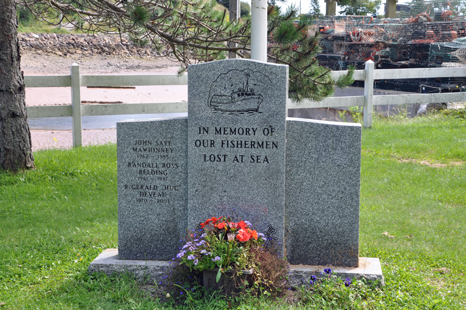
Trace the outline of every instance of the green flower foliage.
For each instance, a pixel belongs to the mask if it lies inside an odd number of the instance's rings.
[[[247,221],[232,222],[232,218],[226,217],[217,218],[213,217],[200,224],[201,229],[188,231],[186,242],[181,248],[179,252],[171,262],[166,274],[158,284],[177,300],[187,301],[190,297],[190,293],[199,288],[203,281],[202,271],[216,274],[217,289],[230,296],[238,296],[244,293],[251,295],[283,296],[289,286],[287,273],[289,269],[288,261],[277,252],[273,241],[266,242],[266,237],[252,228],[252,224]],[[225,282],[221,281],[222,277],[229,280]]]
[[[234,270],[240,271],[252,268],[254,265],[254,257],[250,249],[256,247],[261,248],[264,242],[264,237],[262,234],[258,235],[257,231],[251,230],[249,222],[240,221],[236,223],[232,222],[231,218],[223,217],[217,218],[213,217],[201,225],[201,231],[191,231],[188,235],[187,242],[181,249],[177,256],[181,265],[185,265],[191,270],[202,271],[208,269],[219,268],[218,273]]]

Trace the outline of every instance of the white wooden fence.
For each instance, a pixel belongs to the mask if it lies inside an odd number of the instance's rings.
[[[81,105],[80,87],[90,86],[97,87],[132,86],[173,85],[187,85],[187,75],[180,76],[174,75],[79,75],[79,65],[73,63],[70,75],[56,76],[25,76],[26,87],[71,87],[71,105],[63,106],[31,106],[27,108],[29,118],[56,117],[72,116],[73,146],[78,147],[82,145],[82,129],[81,122],[82,116],[133,114],[146,114],[187,112],[187,102],[153,103],[138,103]],[[330,97],[319,102],[307,100],[297,103],[287,100],[287,109],[363,106],[364,116],[364,127],[372,127],[372,113],[374,105],[397,105],[423,103],[466,102],[466,92],[422,94],[394,95],[386,95],[374,96],[373,90],[374,80],[431,78],[454,77],[466,77],[466,67],[446,68],[398,69],[388,69],[374,70],[374,64],[371,60],[365,63],[365,70],[355,70],[354,75],[354,80],[365,81],[364,96],[338,97]],[[336,78],[347,73],[347,71],[335,71],[331,74]]]

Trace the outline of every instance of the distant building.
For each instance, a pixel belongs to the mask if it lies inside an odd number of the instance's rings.
[[[396,4],[396,16],[397,18],[401,17],[410,16],[411,12],[411,7],[407,4]],[[388,7],[388,0],[385,4],[385,11],[387,15]]]

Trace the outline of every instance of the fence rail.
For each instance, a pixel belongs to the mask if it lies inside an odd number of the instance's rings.
[[[71,87],[71,105],[63,106],[31,106],[27,108],[29,118],[60,117],[69,116],[73,117],[73,146],[78,147],[82,145],[82,129],[81,122],[82,116],[112,115],[127,114],[146,114],[187,112],[187,102],[151,103],[104,104],[92,105],[81,105],[80,87],[150,86],[159,85],[187,85],[188,78],[186,74],[181,76],[175,75],[80,75],[78,64],[72,64],[70,75],[50,76],[25,76],[26,87]],[[454,68],[395,69],[383,69],[375,70],[373,61],[367,61],[364,70],[355,70],[354,75],[354,81],[364,81],[364,96],[338,97],[330,97],[318,102],[310,100],[304,100],[298,103],[287,100],[287,109],[316,108],[362,106],[364,114],[364,127],[372,127],[372,113],[374,105],[395,105],[425,103],[453,102],[466,101],[466,92],[398,95],[386,95],[374,96],[373,87],[375,80],[462,77],[466,78],[466,67]],[[347,73],[347,71],[333,71],[332,75],[335,79]]]

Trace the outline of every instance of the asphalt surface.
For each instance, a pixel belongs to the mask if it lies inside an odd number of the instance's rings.
[[[133,90],[113,90],[105,89],[101,90],[91,89],[83,89],[82,97],[86,100],[104,100],[108,101],[121,100],[125,102],[133,102],[136,97],[137,102],[154,102],[154,98],[159,102],[180,102],[187,99],[187,86],[164,86],[138,87]],[[187,113],[167,113],[163,114],[140,114],[101,116],[82,116],[82,128],[90,130],[94,129],[115,129],[117,122],[133,119],[137,120],[148,119],[158,119],[172,117],[187,116]],[[30,129],[35,130],[72,130],[72,117],[52,117],[48,118],[29,118]],[[305,109],[306,115],[292,115],[295,117],[334,120],[332,115],[320,115],[322,109]],[[349,87],[344,89],[336,89],[334,96],[362,96],[364,89],[359,87]],[[51,100],[49,93],[41,91],[34,93],[35,89],[31,89],[30,94],[31,98],[38,102],[44,103]],[[69,90],[65,89],[62,95],[59,93],[59,89],[54,89],[53,103],[65,102],[69,96]],[[375,95],[383,95],[406,94],[405,92],[400,92],[388,90],[381,90],[374,90]],[[391,115],[397,114],[397,107],[378,106],[382,113],[389,109]],[[42,93],[43,95],[45,102],[40,101]]]

